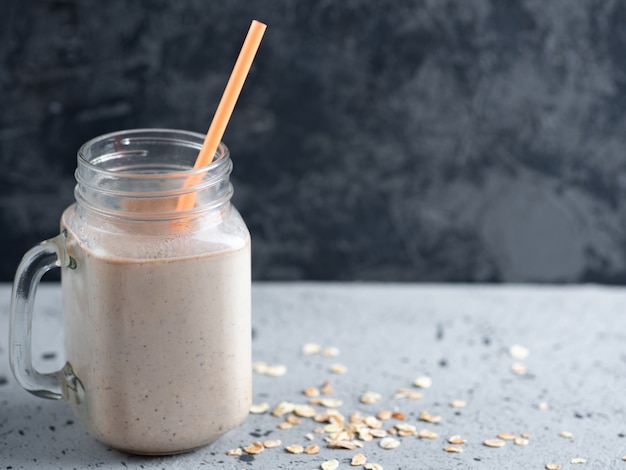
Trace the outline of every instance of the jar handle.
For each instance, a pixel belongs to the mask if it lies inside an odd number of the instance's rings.
[[[38,397],[68,401],[73,398],[80,402],[83,392],[82,385],[73,372],[72,368],[68,362],[60,371],[42,374],[35,369],[32,363],[31,337],[33,310],[36,292],[43,275],[51,269],[63,267],[75,268],[75,260],[68,255],[65,247],[66,233],[63,232],[57,236],[43,242],[29,250],[22,259],[17,269],[12,291],[10,308],[9,351],[11,369],[18,383],[27,391]]]

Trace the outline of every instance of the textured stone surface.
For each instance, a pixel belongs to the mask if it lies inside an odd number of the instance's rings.
[[[81,143],[101,133],[129,127],[171,127],[205,131],[252,17],[267,22],[270,26],[225,138],[235,160],[236,201],[254,236],[254,276],[258,279],[363,279],[453,281],[624,281],[626,277],[626,217],[622,201],[626,184],[626,122],[625,3],[615,0],[417,1],[321,0],[298,2],[287,0],[204,2],[46,0],[39,2],[5,2],[0,17],[0,205],[3,232],[1,277],[9,280],[21,253],[38,240],[55,234],[61,210],[71,202],[75,153]]]
[[[287,366],[286,376],[272,377],[255,374],[253,403],[267,402],[273,409],[281,400],[306,404],[305,387],[319,387],[327,378],[335,391],[330,396],[344,401],[339,411],[345,415],[355,410],[366,416],[385,409],[402,411],[407,423],[436,432],[440,437],[434,441],[405,436],[396,450],[382,450],[377,440],[365,442],[362,450],[370,462],[380,463],[385,470],[415,468],[434,470],[458,468],[481,470],[543,469],[549,461],[568,469],[573,458],[586,458],[585,470],[622,468],[626,445],[624,346],[626,294],[622,289],[597,287],[455,286],[444,285],[296,284],[256,284],[253,288],[253,360]],[[268,414],[250,415],[244,424],[208,447],[176,457],[160,458],[133,457],[109,449],[89,437],[75,420],[68,405],[33,397],[19,388],[8,369],[6,336],[0,336],[0,460],[2,468],[55,469],[142,469],[161,470],[217,468],[224,469],[319,469],[322,461],[337,458],[345,469],[355,451],[328,448],[319,433],[309,442],[305,436],[320,425],[306,418],[289,430],[279,430],[276,425],[284,420]],[[59,285],[52,284],[41,291],[34,326],[34,355],[38,368],[49,371],[63,363]],[[268,439],[280,439],[283,445],[254,456],[227,457],[226,450]],[[414,401],[391,398],[399,387],[409,387],[421,374],[432,377],[432,387],[422,391],[424,397]],[[481,442],[502,432],[531,434],[528,446],[507,445],[498,449],[484,447]],[[513,375],[509,348],[516,343],[527,347],[531,354],[521,362],[528,367],[527,375]],[[339,356],[302,355],[303,344],[312,341],[339,349]],[[0,331],[7,331],[9,286],[0,286]],[[320,444],[319,455],[291,455],[283,449],[291,444]],[[460,455],[444,453],[445,439],[457,433],[467,440]],[[379,403],[360,404],[359,397],[368,390],[382,394]],[[423,410],[443,417],[439,425],[417,421]],[[342,362],[348,369],[344,375],[329,374],[330,365]],[[448,403],[455,399],[467,400],[466,408],[451,408]],[[571,432],[573,440],[559,436],[562,431]],[[537,408],[542,401],[548,404],[546,411]],[[398,421],[386,420],[384,430]]]

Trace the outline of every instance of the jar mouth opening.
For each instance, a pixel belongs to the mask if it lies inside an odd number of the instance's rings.
[[[200,213],[226,205],[234,192],[228,178],[233,168],[228,149],[224,144],[220,144],[211,163],[194,169],[194,165],[205,138],[202,134],[186,131],[167,129],[133,129],[102,135],[85,143],[78,151],[78,163],[75,175],[76,181],[75,198],[83,207],[118,217],[149,219],[179,217],[183,214]],[[194,195],[190,200],[186,195]]]
[[[183,130],[159,128],[125,130],[102,135],[88,141],[79,148],[77,155],[79,164],[103,176],[109,176],[118,178],[145,179],[166,176],[173,179],[195,177],[200,177],[218,170],[221,166],[226,165],[229,158],[229,151],[224,143],[220,143],[212,160],[209,164],[194,169],[195,159],[202,146],[205,136],[199,133]],[[155,161],[149,159],[149,152],[146,148],[161,145],[166,145],[183,151],[170,161],[162,159]]]

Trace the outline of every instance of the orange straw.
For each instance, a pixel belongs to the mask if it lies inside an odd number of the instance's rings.
[[[202,147],[197,157],[194,168],[200,168],[211,163],[217,150],[235,106],[265,31],[266,25],[254,19],[250,27],[232,72],[207,133]],[[177,204],[177,210],[181,211],[193,208],[195,201],[195,193],[189,193],[180,197]],[[195,175],[188,178],[183,187],[188,188],[195,185],[202,179],[202,175]]]

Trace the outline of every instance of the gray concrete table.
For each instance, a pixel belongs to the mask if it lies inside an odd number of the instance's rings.
[[[269,403],[270,411],[281,401],[307,405],[306,387],[320,387],[327,379],[335,392],[327,396],[343,401],[338,411],[347,418],[354,411],[366,416],[387,410],[404,414],[404,422],[393,418],[382,421],[385,431],[402,422],[437,433],[438,439],[426,439],[411,435],[393,437],[401,443],[396,449],[382,449],[379,438],[363,442],[361,450],[328,448],[324,434],[315,432],[322,424],[305,417],[288,429],[277,428],[286,419],[268,413],[251,415],[243,425],[210,446],[179,456],[151,458],[126,455],[99,444],[85,433],[66,404],[34,398],[20,389],[11,375],[8,363],[7,342],[9,286],[0,286],[0,469],[301,469],[316,469],[326,460],[337,459],[341,468],[351,468],[350,459],[359,452],[385,469],[542,469],[552,462],[567,468],[595,469],[626,468],[626,364],[626,290],[591,286],[544,287],[510,286],[337,284],[255,284],[253,287],[253,360],[287,367],[286,375],[277,377],[254,373],[254,404]],[[38,298],[34,329],[35,355],[39,369],[54,370],[63,362],[59,285],[44,285]],[[280,439],[281,445],[254,455],[228,456],[227,450],[270,439]],[[529,434],[527,446],[508,441],[502,448],[489,448],[482,443],[502,433]],[[338,355],[305,354],[302,347],[309,342],[338,349]],[[292,454],[284,449],[293,444],[320,446],[318,455]],[[461,453],[449,453],[443,450],[452,434],[465,438]],[[515,344],[524,345],[530,353],[526,359],[513,358],[509,348]],[[401,388],[422,392],[420,400],[394,397]],[[432,378],[432,387],[420,390],[412,384],[419,375]],[[360,398],[367,390],[381,394],[376,403],[361,403]],[[442,417],[440,424],[422,421],[418,418],[423,411]],[[331,373],[334,364],[344,365],[345,374]],[[466,407],[450,407],[452,400],[465,400]],[[587,460],[583,464],[570,463],[577,458]],[[325,408],[315,404],[318,414]]]

